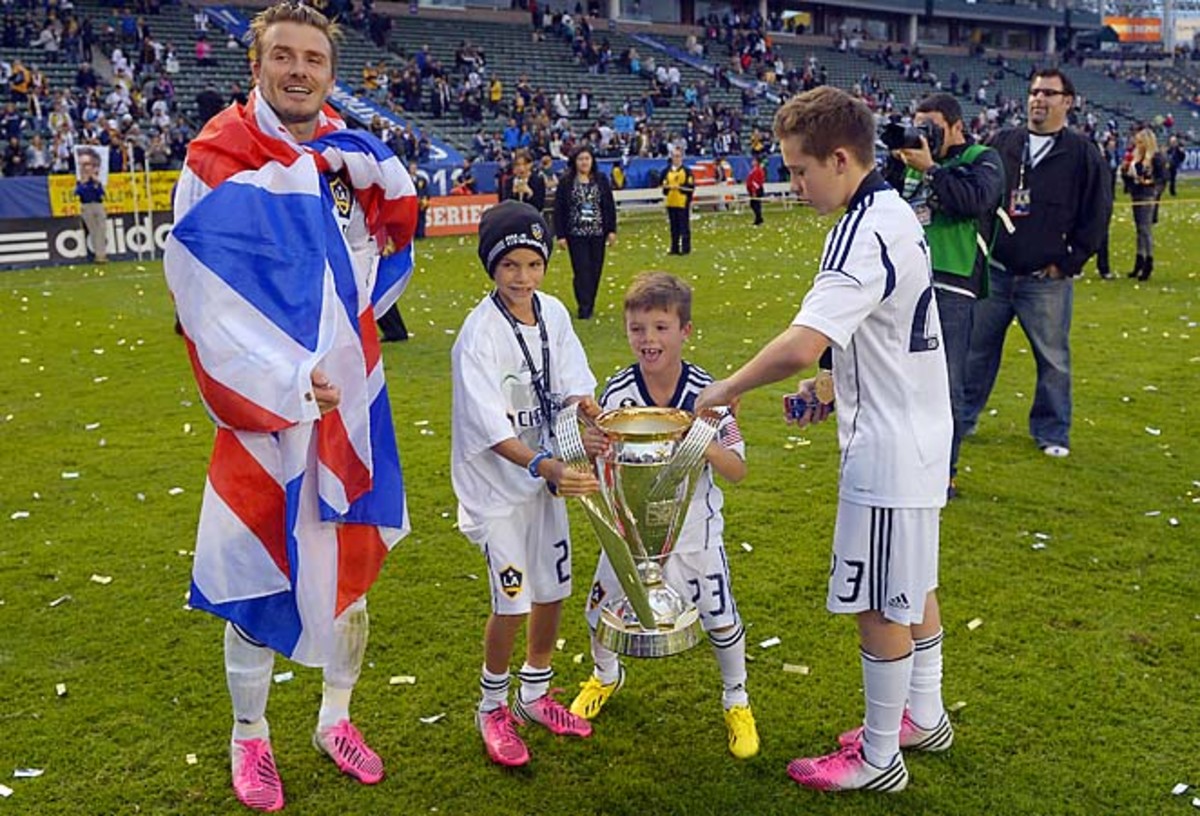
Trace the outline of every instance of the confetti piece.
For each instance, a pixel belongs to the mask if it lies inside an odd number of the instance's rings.
[[[574,664],[582,664],[584,660],[584,654],[578,652],[572,659]]]
[[[1200,808],[1200,797],[1193,797],[1191,803],[1194,808]]]
[[[34,768],[18,768],[14,770],[13,778],[36,778],[42,776],[44,773],[44,769]]]
[[[556,642],[556,648],[559,652],[563,650],[567,642],[565,638],[558,638]]]
[[[57,683],[55,687],[55,692],[58,697],[65,697],[67,694],[67,687],[65,683]]]
[[[1156,437],[1161,435],[1161,429],[1151,427],[1147,425],[1144,430],[1148,434]]]
[[[1031,549],[1036,550],[1043,550],[1047,547],[1044,542],[1036,542],[1031,545]]]
[[[983,625],[983,620],[980,618],[975,618],[967,623],[967,628],[972,631],[978,628]]]
[[[1181,795],[1185,793],[1189,790],[1190,786],[1188,783],[1177,783],[1172,790],[1172,795]]]
[[[190,434],[192,431],[192,426],[190,422],[185,422],[183,425],[183,434]]]
[[[1156,517],[1162,514],[1160,510],[1151,510],[1153,511],[1148,511],[1143,514],[1147,517]]]
[[[93,383],[98,384],[102,383],[108,380],[108,376],[99,376],[94,378],[93,379]]]
[[[391,676],[389,680],[389,685],[415,685],[417,681],[416,676],[402,675]]]
[[[427,724],[435,724],[446,716],[444,712],[438,714],[427,717],[423,717],[419,718],[422,723]]]
[[[86,430],[95,430],[101,427],[101,423],[96,422],[94,423],[89,423],[84,426]]]
[[[765,649],[782,644],[781,643],[781,639],[778,637],[772,637],[763,641],[759,644],[761,648]]]
[[[953,703],[946,708],[950,713],[957,712],[961,710],[967,706],[966,701],[961,701],[961,700]]]
[[[18,520],[27,518],[31,517],[29,511],[16,511],[10,515],[10,520]]]
[[[0,783],[0,797],[6,798],[10,797],[13,793],[12,789]]]
[[[294,673],[290,671],[283,672],[274,674],[273,680],[277,684],[291,681],[294,677]]]
[[[179,495],[185,492],[183,488],[179,487],[173,487],[167,491],[169,495],[174,496]]]
[[[72,600],[72,596],[70,594],[66,594],[55,599],[49,603],[49,607],[54,608],[67,601]]]
[[[111,576],[107,576],[96,574],[91,574],[90,580],[95,583],[103,585],[107,585],[111,583],[113,579]]]
[[[196,754],[189,753],[185,756],[185,760],[188,765],[195,765],[199,762]]]
[[[423,427],[429,425],[430,421],[426,419],[421,420],[413,421],[413,425],[419,427]]]
[[[1172,517],[1168,519],[1169,525],[1173,527],[1178,527],[1180,523],[1178,518]]]
[[[1047,534],[1039,532],[1035,532],[1034,537],[1038,539],[1043,541],[1050,540],[1051,536]]]
[[[81,476],[79,472],[67,472],[65,471],[61,473],[61,478],[65,480],[70,480],[77,479]]]
[[[807,665],[783,663],[782,670],[789,673],[794,673],[802,675],[807,675],[810,673],[810,669]]]
[[[742,541],[740,545],[743,550],[748,553],[753,551],[753,546],[747,542]]]

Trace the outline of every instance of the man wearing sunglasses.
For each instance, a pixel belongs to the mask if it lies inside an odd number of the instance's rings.
[[[1066,126],[1075,96],[1074,87],[1066,75],[1054,68],[1034,73],[1027,102],[1028,125],[1001,130],[990,142],[1003,159],[1007,187],[1002,203],[1002,222],[991,254],[990,297],[977,303],[967,363],[964,428],[970,434],[987,402],[997,376],[1008,326],[1015,315],[1029,340],[1037,366],[1037,384],[1029,418],[1029,432],[1045,455],[1058,458],[1069,456],[1072,405],[1069,337],[1073,300],[1073,279],[1080,274],[1087,259],[1097,251],[1106,233],[1112,207],[1112,191],[1103,157],[1095,145]]]

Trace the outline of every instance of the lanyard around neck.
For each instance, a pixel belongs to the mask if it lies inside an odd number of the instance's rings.
[[[539,332],[542,354],[542,367],[540,371],[536,367],[520,327],[519,322],[505,304],[497,291],[493,291],[491,297],[493,302],[510,326],[530,371],[531,379],[542,415],[542,424],[549,434],[553,438],[553,426],[550,373],[550,352],[547,327],[543,318],[539,299],[533,295],[533,313]]]

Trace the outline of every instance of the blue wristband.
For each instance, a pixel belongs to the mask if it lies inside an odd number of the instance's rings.
[[[539,464],[543,461],[552,458],[551,452],[543,449],[536,453],[529,463],[527,469],[531,477],[536,479],[541,477],[538,471]]]

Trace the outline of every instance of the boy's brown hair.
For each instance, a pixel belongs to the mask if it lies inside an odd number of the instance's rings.
[[[666,272],[655,271],[642,273],[635,278],[627,291],[624,301],[624,312],[656,310],[674,311],[679,315],[681,328],[691,322],[692,291],[690,286],[680,279]]]
[[[774,119],[773,130],[779,140],[793,135],[800,138],[802,151],[820,161],[825,161],[837,148],[844,148],[864,167],[875,167],[875,126],[873,116],[865,104],[841,90],[828,86],[822,86],[795,96],[779,108]]]
[[[324,33],[330,45],[331,53],[331,68],[336,72],[338,61],[338,48],[337,41],[341,36],[341,28],[316,9],[306,5],[301,5],[288,0],[265,9],[256,15],[251,24],[250,29],[253,35],[253,41],[249,50],[250,60],[257,61],[262,59],[262,45],[267,29],[276,23],[289,22],[312,26]]]

